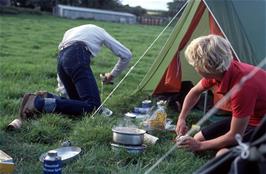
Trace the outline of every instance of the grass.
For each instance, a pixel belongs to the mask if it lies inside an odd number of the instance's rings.
[[[116,153],[111,150],[110,143],[112,139],[112,133],[111,128],[119,123],[123,120],[123,115],[141,102],[142,100],[150,98],[149,93],[145,92],[142,93],[132,94],[136,87],[145,74],[168,37],[170,30],[167,30],[143,58],[117,90],[112,97],[108,100],[106,104],[114,113],[113,117],[109,118],[105,118],[98,115],[93,120],[88,115],[80,119],[71,119],[60,115],[50,114],[43,114],[41,118],[26,122],[21,129],[14,132],[8,132],[4,131],[5,126],[18,116],[18,111],[22,95],[27,92],[34,92],[38,90],[46,90],[51,92],[55,92],[56,82],[56,65],[57,47],[65,31],[69,28],[83,24],[92,23],[104,28],[112,35],[129,48],[133,54],[133,59],[129,66],[132,66],[144,52],[160,32],[164,29],[158,26],[128,25],[85,20],[72,20],[54,17],[47,15],[42,15],[20,14],[0,15],[0,86],[1,91],[0,96],[0,149],[6,152],[13,157],[16,165],[16,173],[42,173],[42,165],[39,161],[39,156],[50,149],[59,148],[61,141],[70,140],[73,144],[82,148],[82,154],[79,159],[70,163],[63,168],[63,173],[126,173],[128,174],[143,173],[171,148],[173,144],[172,140],[176,134],[164,131],[155,134],[160,138],[159,143],[153,146],[148,146],[143,155],[130,155],[126,153]],[[163,161],[151,173],[191,173],[207,161],[211,156],[210,154],[194,154],[180,149],[175,151]],[[109,72],[117,60],[108,49],[102,49],[101,53],[93,60],[92,67],[99,86],[100,86],[100,80],[98,76],[101,72]],[[103,99],[110,93],[114,86],[104,86]],[[168,116],[175,120],[178,113],[168,110]],[[198,112],[193,112],[191,122],[196,119]],[[117,82],[124,76],[122,75],[115,81]]]

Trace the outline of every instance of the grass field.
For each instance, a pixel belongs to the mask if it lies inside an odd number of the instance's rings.
[[[132,66],[144,52],[156,37],[163,29],[164,27],[136,25],[128,25],[85,20],[71,20],[45,15],[16,14],[18,15],[0,15],[0,87],[1,91],[0,96],[0,149],[6,152],[13,157],[16,165],[16,173],[34,174],[42,172],[42,165],[39,161],[39,157],[42,153],[60,146],[60,143],[66,140],[70,140],[73,144],[82,148],[82,155],[75,161],[66,165],[63,169],[63,173],[126,173],[128,174],[143,173],[172,147],[175,134],[163,131],[156,134],[160,139],[159,144],[148,146],[143,155],[130,155],[126,153],[117,154],[111,150],[110,143],[112,139],[112,128],[123,120],[123,115],[143,100],[149,98],[149,93],[141,93],[133,94],[133,92],[165,42],[170,32],[170,29],[160,38],[116,91],[106,104],[114,113],[113,117],[107,118],[97,115],[93,120],[88,115],[80,119],[71,119],[60,115],[50,114],[43,114],[41,118],[34,120],[27,121],[20,130],[9,132],[3,130],[18,114],[21,98],[26,92],[34,92],[40,90],[46,90],[51,92],[55,92],[56,82],[56,65],[57,47],[62,38],[64,31],[72,27],[88,23],[92,23],[101,26],[130,49],[133,54],[133,59],[130,65]],[[151,173],[192,173],[210,158],[212,154],[195,154],[179,149],[176,150],[155,168]],[[117,60],[108,49],[103,48],[101,53],[94,59],[92,67],[100,87],[99,73],[110,71]],[[102,95],[103,99],[110,93],[114,86],[106,86]],[[172,111],[168,110],[169,117],[175,119],[178,114]],[[117,83],[122,77],[121,75],[115,82]],[[199,113],[193,112],[194,118]]]

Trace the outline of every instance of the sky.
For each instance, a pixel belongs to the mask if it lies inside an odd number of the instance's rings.
[[[142,8],[156,10],[166,10],[166,11],[168,10],[167,6],[167,2],[171,2],[174,0],[119,0],[121,1],[123,5],[129,5],[130,7],[141,6]]]

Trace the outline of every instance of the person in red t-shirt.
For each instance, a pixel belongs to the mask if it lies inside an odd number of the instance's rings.
[[[183,135],[187,132],[186,119],[188,114],[191,109],[197,102],[202,92],[211,88],[216,84],[218,88],[218,93],[225,95],[233,86],[239,83],[241,79],[255,69],[257,67],[233,60],[233,56],[230,47],[230,43],[221,36],[213,35],[209,35],[200,37],[192,41],[188,46],[185,52],[187,60],[203,78],[192,88],[185,98],[184,103],[177,122],[176,131],[177,135]],[[192,151],[202,151],[210,149],[218,150],[223,148],[232,146],[236,144],[235,135],[239,133],[243,137],[243,141],[249,141],[250,136],[263,117],[266,113],[266,86],[264,81],[266,78],[266,70],[258,69],[257,73],[245,82],[239,91],[235,92],[230,96],[230,100],[232,113],[232,117],[215,123],[203,129],[193,137],[188,137],[182,142],[180,146]]]

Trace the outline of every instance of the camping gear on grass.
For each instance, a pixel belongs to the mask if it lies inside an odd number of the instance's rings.
[[[15,166],[12,158],[7,154],[1,150],[0,151],[0,173],[10,174],[13,173]]]
[[[137,115],[137,114],[129,112],[128,111],[125,115],[126,118],[135,119]]]
[[[139,114],[132,112],[128,112],[125,114],[125,118],[128,118],[134,120],[135,119],[144,121],[142,120],[145,120],[148,116],[148,114]]]
[[[114,111],[112,111],[106,107],[103,106],[100,108],[100,112],[99,113],[105,117],[109,117],[112,116],[113,112]]]
[[[9,131],[15,130],[16,129],[20,129],[22,125],[22,120],[20,119],[16,119],[14,120],[8,125],[6,129]]]
[[[144,143],[149,144],[156,144],[156,143],[159,139],[159,138],[147,133],[145,133],[144,136]]]
[[[149,116],[145,122],[145,126],[149,128],[147,129],[165,129],[166,120],[167,116],[167,114],[165,110],[166,101],[158,101],[157,103],[157,107],[154,108],[150,111]]]
[[[113,150],[118,152],[122,150],[126,150],[129,153],[133,153],[135,154],[142,153],[146,147],[147,146],[142,143],[144,143],[144,139],[146,132],[146,131],[141,129],[130,127],[116,127],[112,129],[113,133],[113,143],[111,143],[112,148]]]
[[[116,143],[124,145],[142,145],[144,141],[144,134],[147,132],[144,130],[135,128],[127,127],[116,127],[112,129],[113,133],[113,142]]]
[[[230,149],[229,151],[211,160],[204,165],[194,173],[197,174],[222,174],[226,173],[233,174],[247,174],[252,173],[261,174],[265,173],[266,169],[266,115],[264,118],[256,129],[252,135],[251,141],[247,143],[243,143],[238,139],[239,145]]]
[[[53,150],[49,150],[47,154],[43,161],[43,173],[46,174],[61,174],[62,172],[62,170],[61,157],[57,155],[57,151]]]
[[[65,164],[77,158],[81,151],[81,148],[74,146],[70,146],[66,147],[61,147],[53,150],[56,151],[58,156],[61,157],[62,163]],[[43,162],[45,158],[48,154],[47,152],[45,153],[44,153],[40,156],[39,160],[42,162]]]
[[[142,108],[151,108],[152,106],[152,101],[150,100],[145,100],[143,101],[142,102]]]
[[[136,146],[124,145],[113,143],[111,143],[112,149],[117,152],[119,152],[125,150],[129,153],[136,154],[138,154],[144,152],[144,151],[146,147],[147,146],[143,144],[143,145]]]
[[[139,114],[147,114],[150,110],[150,108],[134,107],[134,113]]]
[[[150,100],[146,100],[142,101],[141,105],[140,105],[136,107],[135,106],[133,112],[136,114],[143,115],[148,114],[152,108],[152,101]]]
[[[67,147],[72,145],[70,144],[72,144],[70,140],[67,140],[61,143],[61,147]]]
[[[166,130],[170,131],[175,132],[176,126],[176,124],[172,124],[173,120],[169,118],[166,119],[165,130]]]

